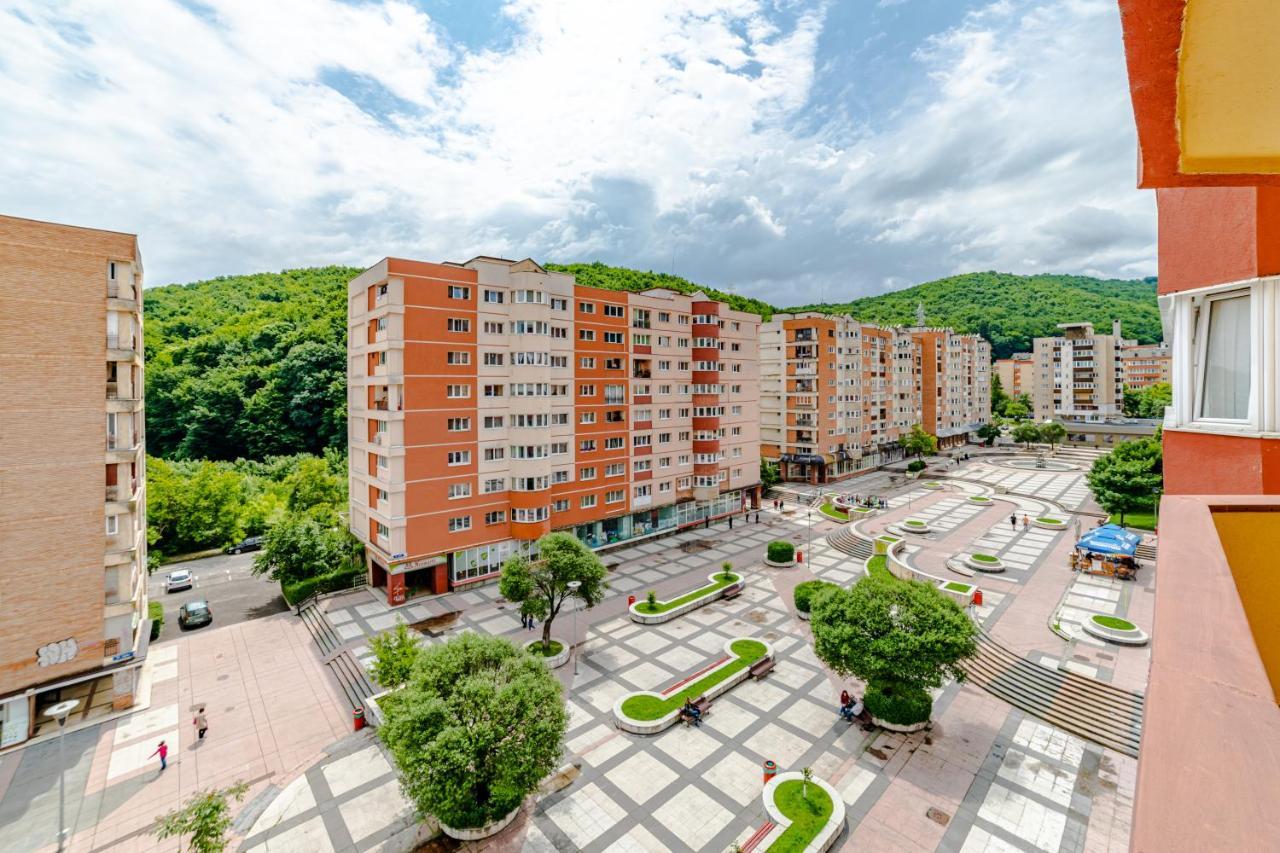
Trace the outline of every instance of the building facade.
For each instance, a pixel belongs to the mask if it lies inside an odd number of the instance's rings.
[[[1168,345],[1164,343],[1156,344],[1135,344],[1123,346],[1121,354],[1124,386],[1131,389],[1142,389],[1158,383],[1170,383],[1172,359]]]
[[[1062,335],[1034,339],[1034,382],[1032,396],[1035,419],[1042,420],[1057,418],[1087,421],[1095,421],[1121,417],[1123,413],[1124,370],[1122,357],[1125,347],[1135,342],[1123,340],[1118,320],[1109,334],[1096,334],[1092,323],[1075,323],[1059,324]]]
[[[783,479],[817,484],[842,479],[903,457],[898,441],[917,422],[947,445],[963,441],[968,432],[990,419],[990,350],[985,340],[944,330],[884,328],[846,316],[813,313],[776,315],[760,329],[761,399],[761,455],[778,464]]]
[[[1009,397],[1014,397],[1024,394],[1031,396],[1034,388],[1034,370],[1035,360],[1032,353],[1015,353],[1012,357],[1005,359],[999,359],[994,362],[994,372],[999,378],[1002,389]]]
[[[388,257],[349,284],[350,530],[365,544],[370,581],[395,605],[420,592],[437,592],[492,578],[507,558],[553,530],[570,530],[593,549],[671,531],[759,505],[759,427],[758,316],[735,311],[700,294],[684,295],[665,290],[631,293],[578,286],[571,275],[547,271],[534,262],[480,257],[463,264],[435,264]]]
[[[74,718],[131,707],[147,639],[142,313],[142,264],[135,236],[0,216],[0,373],[22,380],[7,383],[2,414],[6,439],[0,448],[0,594],[0,747],[17,744],[52,722],[42,717],[44,707],[70,697],[82,700]]]

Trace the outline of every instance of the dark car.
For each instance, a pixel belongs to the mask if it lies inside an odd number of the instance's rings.
[[[225,550],[226,553],[237,554],[261,549],[263,545],[263,537],[259,536],[253,536],[229,546]]]
[[[212,614],[205,600],[197,600],[185,603],[179,609],[178,621],[180,628],[187,629],[202,626],[212,622]]]

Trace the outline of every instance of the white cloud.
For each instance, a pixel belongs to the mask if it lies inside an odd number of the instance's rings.
[[[502,10],[517,35],[503,50],[467,50],[418,8],[398,0],[365,3],[227,0],[203,16],[174,3],[126,4],[77,0],[56,6],[23,0],[0,14],[0,110],[7,143],[0,147],[0,192],[6,212],[140,232],[151,283],[327,262],[368,263],[388,253],[457,260],[481,252],[618,263],[676,271],[785,303],[824,293],[832,300],[964,269],[1084,270],[1131,275],[1153,271],[1151,199],[1133,189],[1133,136],[1114,4],[1100,0],[989,4],[900,61],[926,68],[925,86],[902,93],[899,108],[870,129],[841,123],[813,130],[805,124],[821,68],[822,5],[781,13],[767,0],[669,0],[606,4],[591,0],[513,0]]]

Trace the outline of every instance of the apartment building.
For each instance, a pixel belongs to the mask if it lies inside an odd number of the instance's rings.
[[[73,721],[131,707],[147,639],[142,314],[142,266],[136,236],[0,216],[0,374],[10,378],[1,412],[5,441],[0,444],[0,637],[0,748],[17,744],[55,723],[42,715],[45,707],[68,698],[80,700]]]
[[[761,454],[778,463],[783,479],[817,484],[842,479],[903,457],[898,441],[916,423],[953,444],[990,417],[989,346],[978,337],[957,335],[949,330],[884,328],[845,316],[814,313],[780,314],[761,326]]]
[[[1170,383],[1172,358],[1169,347],[1166,343],[1154,344],[1133,344],[1122,346],[1121,361],[1123,372],[1123,385],[1131,389],[1140,389],[1159,383]]]
[[[395,605],[420,592],[438,592],[495,577],[504,561],[552,530],[568,530],[594,549],[679,529],[759,505],[758,316],[735,311],[703,295],[657,290],[633,293],[582,287],[568,274],[547,271],[535,262],[478,257],[460,265],[385,258],[349,283],[349,388],[350,528],[365,546],[370,581]]]
[[[1031,393],[1036,420],[1059,418],[1090,421],[1121,417],[1123,410],[1123,350],[1136,342],[1122,338],[1120,323],[1115,321],[1110,334],[1096,334],[1092,324],[1087,322],[1059,324],[1060,336],[1035,338],[1034,343],[1034,382]]]
[[[1034,356],[1030,353],[1015,353],[1010,358],[995,360],[994,365],[995,375],[999,378],[1001,386],[1004,392],[1012,398],[1024,394],[1031,395],[1034,387]]]

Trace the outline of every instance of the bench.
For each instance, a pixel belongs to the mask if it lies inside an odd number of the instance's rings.
[[[739,583],[735,583],[730,585],[724,589],[722,596],[725,599],[729,599],[736,598],[743,590],[743,584]]]
[[[699,712],[699,720],[705,719],[713,702],[704,695],[699,697],[692,702],[693,707]],[[681,713],[681,721],[686,725],[691,725],[691,720],[686,716]]]
[[[774,668],[775,662],[773,658],[763,658],[750,666],[749,671],[749,677],[753,678],[758,680]]]

